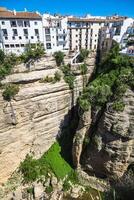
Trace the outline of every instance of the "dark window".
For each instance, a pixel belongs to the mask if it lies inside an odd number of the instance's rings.
[[[25,36],[26,39],[28,39],[28,36]]]
[[[23,27],[23,21],[22,20],[18,20],[17,23],[19,27]]]
[[[13,35],[12,39],[15,40],[15,37]]]
[[[2,25],[5,25],[5,23],[6,22],[2,21]]]
[[[21,44],[21,47],[24,47],[24,44]]]
[[[7,33],[7,29],[2,29],[3,35],[3,36],[7,36],[8,34]]]
[[[78,35],[75,36],[78,37]]]
[[[45,29],[45,34],[50,34],[50,29],[48,28]]]
[[[6,35],[5,40],[8,40],[8,37]]]
[[[17,27],[16,21],[11,21],[10,24],[11,22],[11,27]]]
[[[39,23],[35,22],[33,23],[36,25]]]
[[[39,30],[37,29],[35,29],[35,34],[36,36],[39,35]]]
[[[11,44],[10,47],[13,48],[14,48],[14,44]]]
[[[9,48],[9,45],[7,44],[6,43],[5,48]]]
[[[28,29],[23,29],[24,35],[25,36],[29,35],[28,34]]]
[[[24,27],[30,27],[30,22],[28,21],[24,21]]]
[[[12,32],[13,30],[13,36],[17,36],[18,34],[17,29],[13,29]]]
[[[51,43],[46,43],[46,47],[47,49],[51,49]]]
[[[39,36],[37,36],[37,39],[39,39]]]
[[[31,35],[31,39],[34,39],[33,35],[32,37]]]
[[[20,37],[19,35],[19,39],[22,39],[21,35]]]
[[[19,47],[19,44],[15,44],[16,47]]]
[[[46,35],[46,41],[51,41],[51,39],[50,35]]]

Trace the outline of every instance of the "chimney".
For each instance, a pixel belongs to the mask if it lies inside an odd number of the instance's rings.
[[[13,10],[14,15],[16,15],[16,10]]]

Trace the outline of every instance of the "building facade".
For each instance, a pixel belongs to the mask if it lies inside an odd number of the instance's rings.
[[[55,52],[56,51],[68,51],[69,49],[68,31],[67,28],[67,17],[58,16],[53,16],[48,14],[44,14],[42,20],[43,18],[43,29],[44,41],[44,45],[46,52],[51,53]]]
[[[0,9],[0,48],[2,48],[5,52],[6,53],[11,53],[20,54],[25,51],[24,50],[26,46],[28,43],[35,44],[38,42],[39,42],[43,43],[43,39],[42,22],[42,18],[39,13],[26,12],[22,12],[10,11],[6,9],[2,8],[4,9]]]

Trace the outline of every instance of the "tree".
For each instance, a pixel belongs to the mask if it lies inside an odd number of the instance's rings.
[[[64,53],[60,51],[56,52],[55,51],[54,55],[56,62],[57,66],[61,66],[62,63],[63,65],[64,59]]]
[[[12,84],[10,84],[6,86],[4,91],[3,92],[3,98],[8,101],[12,101],[10,100],[19,92],[19,88],[18,85]]]
[[[5,56],[4,52],[0,49],[0,64],[2,64],[4,62]]]
[[[84,62],[84,60],[88,57],[89,53],[89,50],[85,49],[81,49],[80,52],[78,59],[78,62]]]

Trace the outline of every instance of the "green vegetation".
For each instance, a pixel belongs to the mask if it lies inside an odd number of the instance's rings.
[[[78,59],[78,62],[84,62],[86,58],[87,58],[89,54],[89,50],[85,49],[81,49],[80,52]]]
[[[53,189],[51,185],[50,185],[46,187],[45,192],[49,194],[53,191]]]
[[[84,62],[84,64],[80,65],[80,70],[82,75],[85,75],[86,74],[88,69],[87,70],[87,66]]]
[[[62,66],[60,65],[64,63],[64,53],[60,51],[54,53],[54,57],[56,61],[57,66]]]
[[[5,86],[5,90],[3,92],[3,98],[8,101],[10,101],[19,91],[19,86],[14,84],[10,84]]]
[[[88,85],[83,91],[82,95],[80,96],[78,101],[81,108],[85,111],[89,109],[90,105],[94,107],[98,107],[100,108],[105,106],[107,102],[113,102],[113,108],[117,111],[123,111],[124,107],[124,103],[122,102],[122,98],[128,87],[133,87],[134,85],[134,75],[133,62],[131,58],[126,56],[123,56],[119,54],[119,48],[116,44],[110,51],[106,57],[103,61],[99,66],[99,69],[97,70],[97,74],[94,80],[90,83]]]
[[[54,78],[55,82],[59,82],[61,79],[61,75],[57,70],[54,75]]]
[[[71,69],[70,65],[65,65],[61,67],[61,69],[64,75],[64,79],[66,83],[68,83],[70,89],[73,89],[74,87],[75,76],[71,70]]]
[[[40,80],[40,83],[55,83],[60,81],[61,79],[61,74],[57,71],[56,73],[55,71],[54,77],[50,76],[47,75],[46,77]]]
[[[27,155],[25,160],[20,164],[20,170],[23,175],[23,178],[24,182],[29,183],[27,182],[32,182],[41,178],[41,176],[47,176],[48,172],[51,174],[51,173],[55,174],[55,175],[58,179],[62,179],[67,176],[72,176],[73,170],[67,162],[61,157],[60,153],[61,149],[58,143],[56,141],[51,147],[40,159],[35,159],[32,157],[33,156]]]
[[[20,57],[20,58],[24,63],[28,63],[29,61],[33,62],[39,59],[45,54],[44,49],[41,43],[38,43],[34,45],[29,43],[30,44],[27,44],[25,51]]]
[[[46,77],[40,80],[40,83],[52,83],[54,80],[54,78],[47,75]]]

